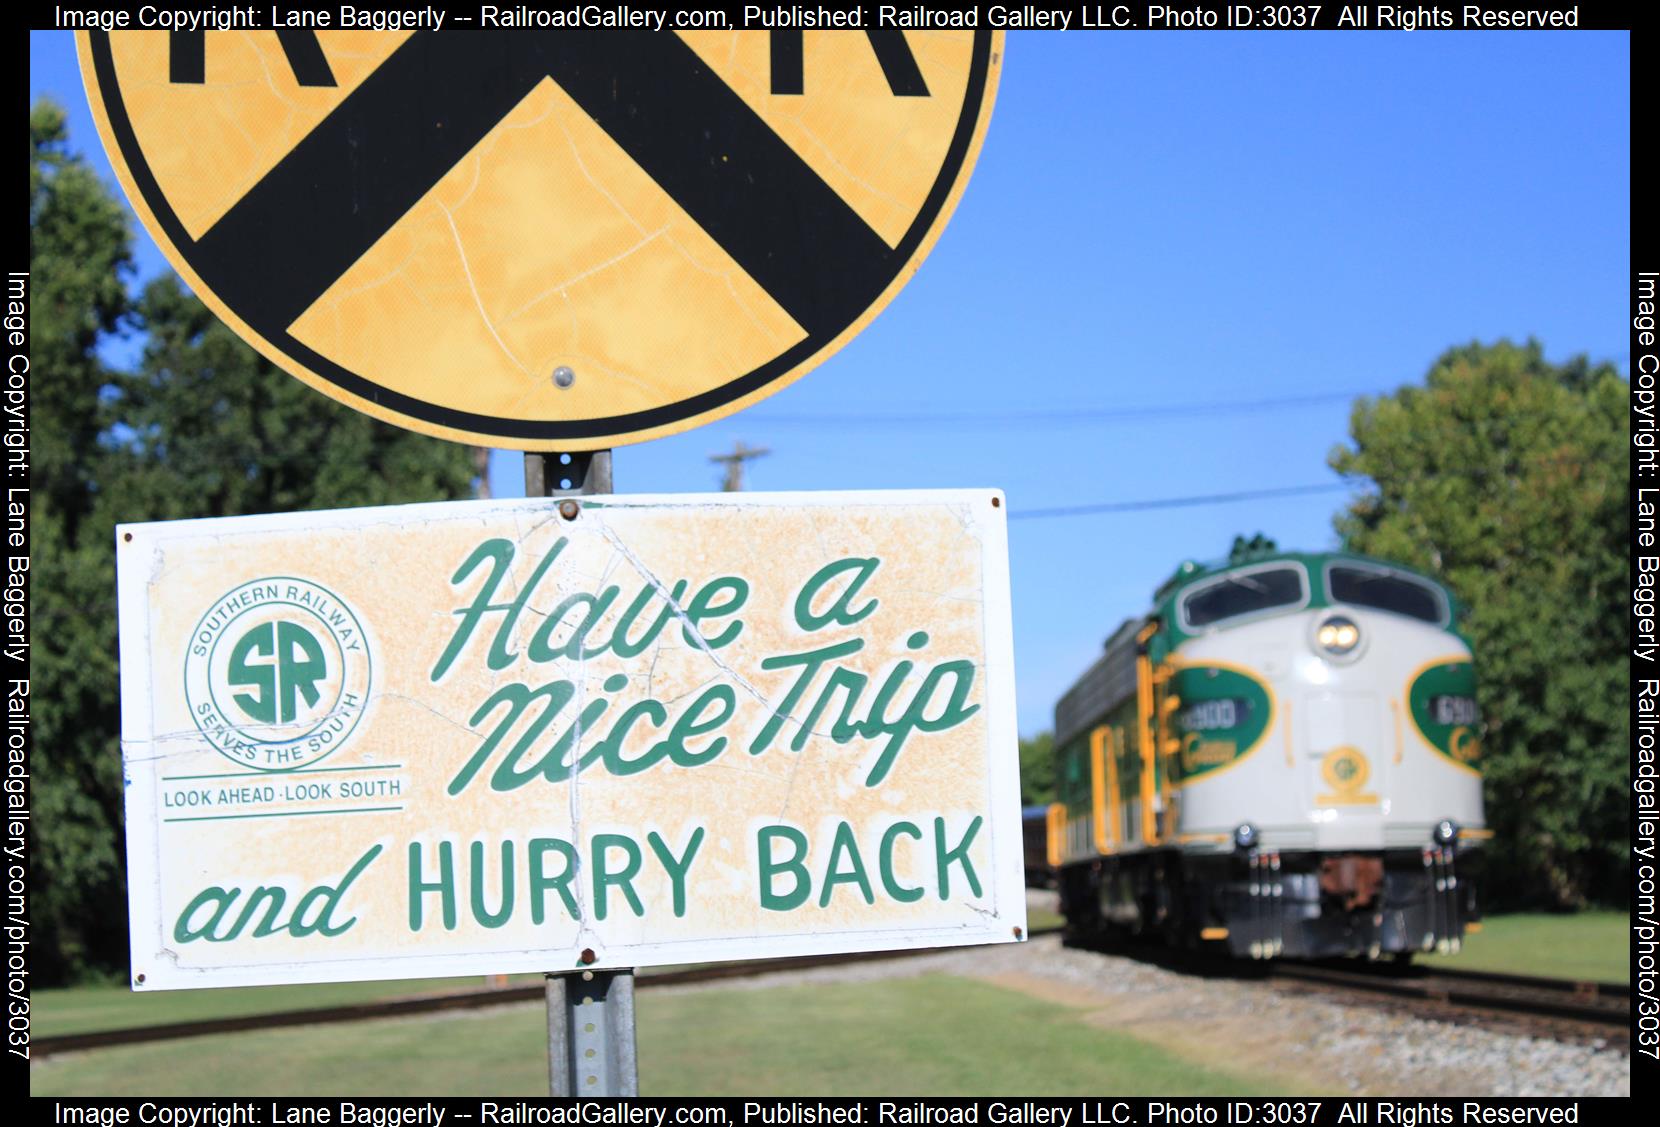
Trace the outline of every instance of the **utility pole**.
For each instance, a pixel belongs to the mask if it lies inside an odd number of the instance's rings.
[[[736,442],[732,453],[711,455],[709,461],[725,466],[722,487],[724,492],[737,492],[743,490],[743,466],[745,462],[770,454],[770,449],[764,448],[747,447],[741,440]]]

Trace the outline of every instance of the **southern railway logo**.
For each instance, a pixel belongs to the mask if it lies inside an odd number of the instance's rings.
[[[114,167],[140,217],[196,293],[256,349],[319,391],[374,416],[440,437],[526,449],[594,449],[671,434],[731,413],[795,380],[861,331],[917,269],[961,195],[984,134],[1000,68],[1001,31],[657,32],[554,29],[498,31],[81,32],[80,51],[92,105]]]
[[[1345,805],[1368,805],[1377,803],[1377,795],[1362,790],[1370,777],[1370,765],[1365,755],[1353,746],[1343,745],[1324,754],[1320,763],[1321,777],[1332,792],[1318,795],[1315,803],[1322,806]]]
[[[195,724],[216,750],[239,765],[267,771],[291,770],[312,765],[340,748],[350,738],[368,704],[372,665],[369,642],[355,613],[336,595],[311,581],[290,577],[267,577],[241,585],[215,601],[193,630],[184,669],[187,701]]]

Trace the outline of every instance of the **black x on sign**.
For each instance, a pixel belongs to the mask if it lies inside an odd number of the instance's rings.
[[[106,146],[136,210],[172,262],[214,311],[267,356],[318,390],[375,416],[443,438],[528,449],[593,449],[682,431],[741,409],[801,376],[859,332],[916,270],[960,196],[984,134],[1001,61],[1000,32],[682,32],[518,30],[434,32],[83,32],[81,62]]]

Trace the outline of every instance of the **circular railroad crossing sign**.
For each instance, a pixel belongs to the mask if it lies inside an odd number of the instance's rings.
[[[314,388],[369,415],[450,440],[526,449],[591,450],[661,437],[728,415],[787,385],[835,352],[872,319],[917,269],[959,199],[983,138],[1001,67],[1001,32],[628,32],[517,29],[461,31],[86,32],[78,44],[90,100],[114,167],[142,221],[195,292],[252,346]]]

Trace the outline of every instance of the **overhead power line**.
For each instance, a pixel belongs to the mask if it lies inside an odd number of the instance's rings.
[[[1251,413],[1350,402],[1361,396],[1376,396],[1377,390],[1335,392],[1248,400],[1211,402],[1199,401],[1131,406],[1064,407],[1026,410],[931,411],[896,414],[781,413],[757,412],[744,415],[747,422],[789,426],[974,426],[1067,425]]]
[[[1122,502],[1107,502],[1045,508],[1021,509],[1011,506],[1009,520],[1051,518],[1168,508],[1188,507],[1346,490],[1352,487],[1346,483],[1326,483],[1246,491]]]

